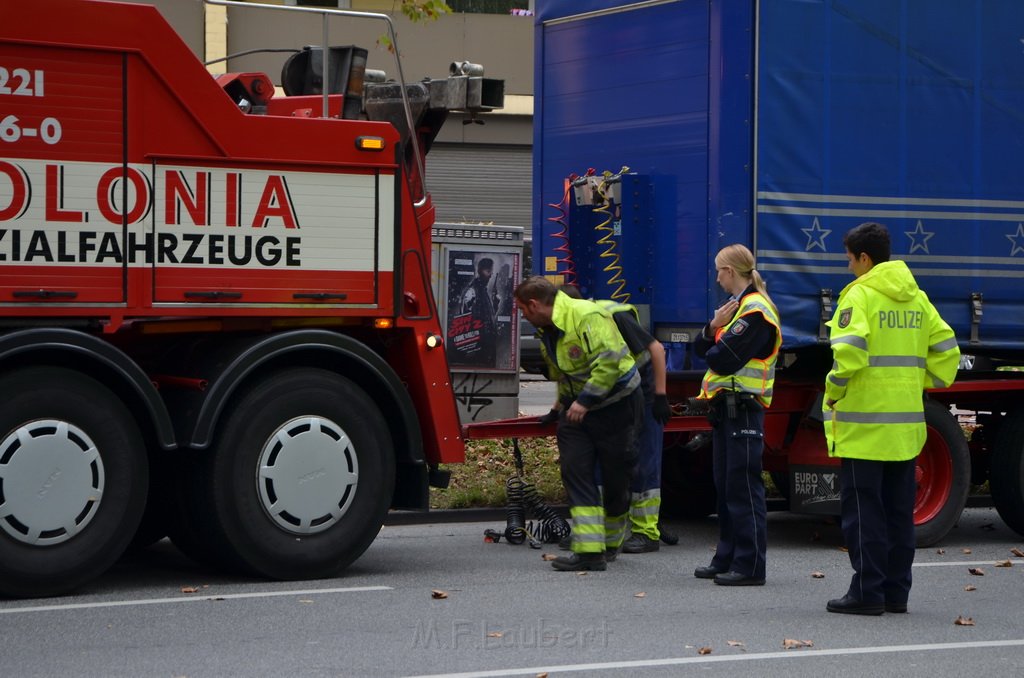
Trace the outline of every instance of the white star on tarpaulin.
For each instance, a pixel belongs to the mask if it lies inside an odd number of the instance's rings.
[[[923,250],[925,254],[929,254],[928,241],[934,234],[934,232],[927,232],[923,230],[922,220],[917,220],[916,230],[904,233],[911,239],[911,245],[909,253],[912,254],[919,249]]]
[[[820,247],[823,252],[828,251],[824,243],[824,238],[832,232],[830,229],[822,229],[817,217],[815,217],[811,228],[807,229],[799,229],[808,237],[808,241],[804,251],[809,251],[815,247]]]
[[[1019,223],[1018,228],[1015,234],[1007,234],[1006,237],[1010,240],[1013,245],[1010,256],[1014,256],[1019,252],[1024,252],[1024,223]]]

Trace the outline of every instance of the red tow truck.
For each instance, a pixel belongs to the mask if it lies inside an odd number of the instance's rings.
[[[45,596],[67,592],[105,571],[133,541],[145,544],[167,534],[184,552],[202,561],[265,577],[288,579],[331,576],[355,560],[373,541],[390,507],[426,509],[429,484],[447,481],[438,464],[462,461],[464,448],[428,270],[434,208],[424,188],[423,155],[450,111],[483,112],[502,105],[502,82],[461,75],[418,83],[364,82],[365,50],[306,48],[286,65],[283,98],[263,72],[212,76],[154,7],[87,0],[49,0],[43,3],[5,3],[0,31],[0,596]],[[324,9],[325,14],[383,20],[394,35],[388,16]]]

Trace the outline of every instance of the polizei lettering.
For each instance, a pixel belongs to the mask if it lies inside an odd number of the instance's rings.
[[[878,315],[879,319],[879,328],[900,329],[917,329],[921,327],[922,319],[922,311],[908,310],[880,310]]]
[[[217,168],[171,168],[69,163],[0,159],[0,263],[117,265],[122,264],[164,264],[190,266],[253,267],[298,267],[302,265],[301,219],[286,174],[260,170],[239,171]]]

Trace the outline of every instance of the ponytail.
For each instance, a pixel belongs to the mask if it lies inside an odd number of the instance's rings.
[[[771,306],[775,311],[777,316],[778,312],[779,311],[767,292],[766,285],[757,269],[751,269],[750,274],[754,286],[757,291]]]

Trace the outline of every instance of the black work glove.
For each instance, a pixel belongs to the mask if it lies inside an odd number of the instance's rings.
[[[654,419],[663,426],[667,424],[672,415],[672,411],[668,401],[667,395],[663,394],[655,394],[652,409],[652,414]]]
[[[548,424],[557,422],[559,418],[559,414],[560,410],[553,408],[547,413],[542,415],[538,418],[539,423],[544,424]]]

